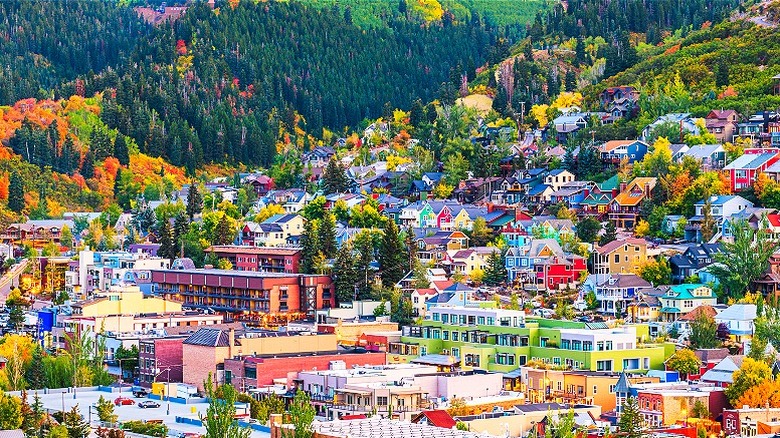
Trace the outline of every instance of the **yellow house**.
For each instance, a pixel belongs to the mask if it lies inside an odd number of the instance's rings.
[[[471,229],[473,224],[473,220],[470,215],[466,208],[461,208],[459,212],[453,218],[453,225],[454,225],[453,229],[459,230],[464,229]]]
[[[466,276],[470,277],[474,271],[478,270],[484,272],[487,266],[487,262],[477,251],[469,249],[470,250],[457,250],[447,251],[452,264],[453,272],[458,272]]]
[[[593,264],[595,274],[639,273],[640,267],[648,260],[647,251],[647,242],[642,239],[629,238],[624,240],[616,240],[600,247],[595,248],[593,255],[594,259]]]
[[[98,317],[112,315],[128,315],[175,312],[181,312],[183,307],[180,303],[153,297],[144,297],[139,287],[133,286],[116,287],[116,285],[98,297],[78,303],[73,305],[73,314],[88,317]]]

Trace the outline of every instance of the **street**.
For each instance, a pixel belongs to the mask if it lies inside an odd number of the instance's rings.
[[[168,402],[162,401],[156,401],[162,405],[158,408],[141,409],[135,404],[131,405],[115,406],[114,412],[118,417],[119,422],[135,420],[161,420],[169,427],[169,436],[177,436],[178,432],[204,434],[206,428],[188,424],[176,423],[175,416],[197,419],[202,414],[206,413],[208,403],[199,403],[186,405],[170,402],[170,415],[166,414],[168,407]],[[101,395],[112,402],[121,395],[117,392],[111,393],[100,391],[77,391],[75,400],[72,393],[56,393],[44,394],[42,390],[37,392],[45,408],[53,411],[68,410],[73,406],[78,404],[81,414],[96,427],[98,419],[95,409],[91,409],[91,418],[89,407],[98,401]],[[268,438],[270,434],[253,430],[250,436],[254,438]],[[123,390],[121,396],[133,399],[137,403],[148,398],[134,398],[130,392]],[[31,403],[35,392],[31,391],[28,395],[28,399]]]

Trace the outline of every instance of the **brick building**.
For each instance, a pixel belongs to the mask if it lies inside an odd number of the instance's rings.
[[[225,382],[233,385],[240,391],[273,384],[274,379],[281,379],[286,378],[291,381],[295,379],[298,372],[313,370],[327,370],[333,361],[341,361],[349,368],[366,365],[385,365],[385,353],[378,352],[355,353],[334,352],[299,354],[248,356],[224,359]]]
[[[170,269],[152,271],[152,280],[156,285],[156,292],[167,299],[181,302],[184,307],[212,309],[225,314],[235,319],[255,325],[271,326],[281,324],[291,320],[314,318],[316,310],[329,308],[335,306],[335,295],[331,278],[325,275],[314,275],[252,272],[209,269],[187,269],[183,270]]]
[[[138,373],[140,386],[150,388],[152,382],[182,382],[183,372],[183,341],[202,327],[186,326],[165,328],[163,337],[150,337],[139,340],[139,350]],[[208,326],[212,329],[241,330],[245,327],[240,323],[228,323]]]
[[[201,387],[209,374],[215,375],[214,380],[219,384],[233,380],[235,368],[226,373],[225,364],[226,359],[255,356],[267,358],[303,355],[329,355],[337,351],[337,336],[329,334],[302,334],[295,332],[281,332],[251,329],[234,330],[204,328],[192,334],[182,342],[183,366],[183,382]],[[315,366],[316,361],[308,360],[299,364],[310,363],[305,366]],[[295,371],[292,363],[286,363],[288,371]],[[235,378],[245,378],[245,372],[235,374]]]
[[[214,254],[219,258],[224,258],[230,261],[235,270],[242,271],[273,272],[286,273],[298,273],[301,254],[300,248],[264,247],[256,246],[220,245],[216,245],[208,248],[205,252]]]

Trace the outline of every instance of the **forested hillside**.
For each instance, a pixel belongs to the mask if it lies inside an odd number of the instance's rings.
[[[76,75],[101,71],[110,66],[117,66],[125,60],[127,54],[133,50],[137,41],[148,33],[151,28],[140,20],[132,9],[117,7],[113,2],[84,0],[48,1],[7,0],[0,3],[0,63],[3,67],[0,71],[0,104],[11,104],[23,98],[46,96],[65,80],[72,80]]]

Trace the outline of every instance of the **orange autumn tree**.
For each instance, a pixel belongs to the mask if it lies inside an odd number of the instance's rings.
[[[762,408],[767,406],[774,408],[780,407],[780,382],[770,379],[762,382],[746,391],[738,398],[734,404],[735,407],[748,406],[752,408]]]

